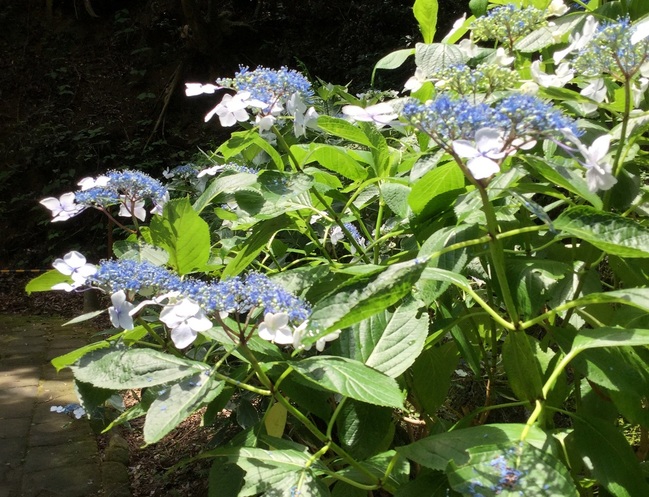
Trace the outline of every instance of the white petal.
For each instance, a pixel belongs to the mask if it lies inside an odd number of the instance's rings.
[[[597,138],[588,149],[591,159],[597,162],[601,161],[605,157],[608,152],[610,145],[611,137],[608,133]]]
[[[454,140],[452,144],[453,149],[457,155],[463,158],[473,158],[479,156],[480,154],[473,143],[467,140]]]
[[[185,348],[195,341],[197,336],[197,332],[193,330],[187,324],[183,323],[172,329],[170,334],[173,342],[175,346],[179,349]]]
[[[266,313],[264,317],[264,323],[269,327],[274,330],[287,326],[289,318],[288,313]]]
[[[265,340],[270,341],[274,341],[275,336],[274,332],[270,330],[268,326],[264,323],[261,323],[258,329],[258,333],[259,337]]]
[[[489,158],[482,156],[478,156],[468,161],[467,166],[474,179],[478,180],[488,178],[500,171],[500,168],[498,164]]]
[[[187,321],[188,325],[195,331],[205,331],[210,329],[213,325],[211,321],[201,312],[198,316],[190,317]]]
[[[292,344],[294,340],[292,331],[287,327],[282,327],[276,331],[274,341],[276,344],[287,345]]]

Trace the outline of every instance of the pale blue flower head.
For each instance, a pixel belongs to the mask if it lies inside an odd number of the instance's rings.
[[[306,102],[310,101],[314,93],[310,83],[304,75],[297,71],[282,67],[278,70],[270,69],[260,66],[251,71],[248,67],[241,67],[232,79],[217,79],[217,84],[235,89],[241,92],[249,92],[250,98],[266,103],[269,109],[278,105],[284,105],[293,94],[297,93]]]
[[[595,77],[604,74],[610,74],[621,80],[630,79],[640,71],[641,66],[649,61],[649,39],[633,40],[636,27],[632,26],[628,17],[624,17],[614,21],[601,24],[592,38],[580,51],[573,62],[573,66],[576,71],[588,77]]]

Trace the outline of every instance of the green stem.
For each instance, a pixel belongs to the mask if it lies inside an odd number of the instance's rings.
[[[620,138],[613,163],[612,172],[615,177],[617,177],[621,171],[622,161],[621,162],[622,153],[627,137],[628,126],[630,117],[632,96],[631,91],[631,83],[630,78],[626,78],[623,86],[625,99]],[[612,193],[612,189],[609,189],[604,196],[603,209],[604,211],[608,211],[610,205]]]
[[[336,407],[336,408],[328,424],[327,429],[326,435],[328,439],[332,440],[332,433],[335,422],[341,411],[346,401],[347,397],[343,397]]]
[[[375,241],[373,250],[374,254],[374,265],[379,263],[380,250],[380,246],[377,242],[380,237],[381,232],[381,228],[385,205],[385,204],[381,190],[379,192],[379,205],[376,222],[374,237],[374,241]]]

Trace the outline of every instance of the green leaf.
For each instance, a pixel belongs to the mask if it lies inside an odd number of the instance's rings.
[[[459,194],[465,190],[465,179],[463,174],[459,167],[454,163],[447,163],[431,170],[418,180],[411,187],[411,192],[408,198],[408,202],[414,214],[420,214],[425,211],[427,216],[432,216],[445,209],[450,207]]]
[[[451,463],[448,472],[449,481],[454,489],[464,495],[481,495],[485,497],[511,497],[523,495],[550,497],[578,497],[578,492],[566,467],[556,458],[546,451],[526,443],[521,445],[517,444],[487,445],[469,449],[471,457],[467,464],[459,467]]]
[[[106,308],[101,310],[94,311],[87,313],[85,313],[74,318],[64,323],[62,326],[66,326],[86,321],[92,319],[105,312],[106,312]]]
[[[425,412],[434,417],[437,410],[445,401],[451,384],[451,377],[457,366],[459,357],[457,346],[452,340],[437,347],[428,348],[417,358],[411,371],[412,377],[412,388],[419,404]]]
[[[576,29],[577,25],[581,23],[585,17],[585,13],[574,13],[553,19],[552,26],[544,26],[535,30],[524,37],[516,41],[514,45],[515,50],[520,52],[527,53],[537,52],[549,46],[559,43],[560,38]]]
[[[156,216],[152,218],[150,225],[150,231],[152,239],[156,245],[163,247],[170,254],[169,263],[181,276],[204,268],[210,255],[210,232],[207,224],[192,207],[188,198],[169,201],[164,205],[163,217]]]
[[[393,409],[371,405],[363,402],[359,402],[348,399],[345,403],[336,420],[336,425],[339,438],[343,448],[357,460],[367,459],[387,449],[392,441],[395,429],[392,419]]]
[[[395,380],[357,361],[340,357],[330,356],[319,356],[304,359],[298,362],[291,362],[292,369],[315,387],[337,393],[350,398],[375,405],[399,408],[403,408],[403,396],[399,387]]]
[[[514,300],[524,318],[535,316],[539,312],[554,293],[553,291],[559,281],[567,275],[572,276],[572,268],[567,264],[558,261],[535,258],[516,257],[507,259],[507,276],[510,286],[514,291]]]
[[[602,209],[602,201],[597,194],[589,191],[586,181],[572,169],[559,164],[549,164],[544,160],[529,154],[521,155],[525,161],[539,174],[548,180],[552,184],[559,186],[579,196],[588,202],[597,209]]]
[[[632,346],[638,346],[649,345],[649,329],[627,329],[602,327],[594,329],[581,329],[573,341],[569,352],[575,354],[581,351],[594,348],[609,347]]]
[[[337,291],[320,301],[314,307],[309,322],[313,329],[321,330],[317,337],[313,337],[312,342],[319,337],[354,324],[393,305],[410,293],[414,284],[426,266],[420,262],[416,260],[393,264],[380,274],[372,281],[363,281],[347,286],[340,287]]]
[[[318,460],[312,460],[310,454],[293,449],[277,450],[267,450],[249,447],[223,447],[204,453],[205,457],[224,456],[237,465],[245,472],[245,483],[237,496],[242,497],[249,497],[265,492],[269,492],[268,497],[294,497],[298,494],[313,497],[329,497],[328,488],[316,477],[325,469]]]
[[[240,468],[234,464],[226,463],[224,464],[222,460],[216,459],[212,464],[208,478],[209,484],[209,490],[208,497],[222,497],[228,495],[233,496],[237,496],[244,483],[245,472]]]
[[[51,291],[53,286],[59,283],[72,283],[72,280],[70,276],[65,275],[54,269],[46,272],[29,281],[29,282],[24,289],[29,296],[33,292]]]
[[[339,137],[368,147],[372,147],[372,143],[370,140],[360,128],[343,119],[331,117],[332,116],[320,116],[317,122],[318,126],[325,131]]]
[[[441,433],[424,438],[406,446],[396,448],[397,452],[417,463],[431,469],[444,471],[450,461],[454,461],[456,465],[463,465],[469,462],[468,449],[482,445],[503,444],[520,440],[520,436],[525,428],[524,424],[509,423],[478,426]],[[540,449],[549,450],[547,443],[547,435],[537,427],[532,427],[526,438],[527,442]]]
[[[113,252],[118,259],[127,259],[139,261],[139,262],[146,261],[150,262],[158,266],[162,266],[168,263],[169,259],[169,254],[163,249],[139,240],[137,242],[126,240],[118,240],[113,243]]]
[[[253,185],[257,182],[257,175],[249,173],[232,174],[222,175],[212,181],[198,199],[194,202],[193,206],[194,210],[198,213],[202,212],[215,198],[224,193],[234,193],[240,189],[244,189]]]
[[[417,475],[414,479],[399,487],[393,497],[462,497],[461,495],[450,488],[447,477],[440,472],[433,472],[424,468]]]
[[[369,459],[360,462],[360,466],[364,468],[378,479],[383,479],[389,467],[393,468],[385,482],[387,485],[398,488],[406,483],[409,478],[409,465],[406,459],[400,456],[393,450],[389,450],[380,454],[378,454]],[[366,484],[371,484],[375,482],[364,472],[354,466],[349,466],[335,473],[339,475],[344,476],[354,481]],[[396,464],[394,461],[396,455]]]
[[[438,0],[416,0],[413,7],[413,12],[421,31],[424,43],[432,43],[436,30],[438,14]]]
[[[535,354],[535,350],[532,345],[533,338],[528,336],[523,332],[516,331],[514,332],[509,332],[504,341],[502,355],[503,364],[511,387],[514,393],[519,399],[528,401],[534,403],[535,400],[543,397],[542,392],[543,383],[541,366]]]
[[[105,341],[100,341],[76,349],[70,352],[60,356],[58,356],[51,360],[51,364],[56,368],[57,372],[66,367],[67,367],[76,362],[85,355],[93,351],[109,347],[111,342]]]
[[[488,0],[469,0],[469,7],[473,15],[477,18],[482,16],[487,13],[487,9],[489,2]]]
[[[146,415],[143,431],[144,439],[146,444],[151,444],[160,440],[175,428],[185,419],[200,408],[206,405],[218,395],[223,388],[224,383],[213,378],[201,372],[189,378],[185,378],[161,391],[151,405]]]
[[[630,257],[649,258],[649,229],[633,220],[613,213],[603,212],[588,206],[577,206],[564,211],[556,220],[554,224],[556,229],[564,232],[568,235],[578,237],[588,242],[609,254],[624,257]]]
[[[411,190],[408,186],[398,183],[387,183],[381,186],[381,194],[385,203],[395,215],[402,219],[407,219],[409,214],[408,196],[409,196]]]
[[[649,486],[644,478],[637,459],[623,434],[613,425],[605,421],[592,417],[574,416],[572,420],[574,429],[573,435],[576,452],[575,457],[583,459],[593,476],[613,495],[617,497],[632,497],[649,495]]]
[[[348,357],[358,360],[391,377],[396,378],[412,365],[422,349],[428,332],[428,318],[426,312],[421,312],[420,303],[410,299],[396,309],[394,313],[384,311],[368,318],[355,326],[351,333],[345,333],[340,339],[342,347],[347,346]]]
[[[378,69],[382,69],[391,70],[400,67],[410,56],[414,55],[415,51],[414,49],[399,49],[381,58],[374,66],[371,77],[371,85],[373,85],[376,71]]]
[[[324,145],[317,145],[310,155],[310,161],[314,160],[327,169],[337,173],[353,181],[361,181],[367,177],[367,171],[361,164],[348,155],[345,148],[336,146],[323,144]]]
[[[422,43],[417,43],[415,47],[415,60],[417,67],[421,69],[427,77],[431,77],[439,73],[450,66],[460,64],[465,62],[465,56],[461,50],[455,45],[435,43],[426,44]]]
[[[137,388],[145,388],[164,383],[172,382],[205,371],[205,365],[200,363],[180,358],[164,353],[149,349],[132,349],[116,350],[112,348],[108,350],[97,350],[82,356],[77,365],[71,367],[76,379],[93,385],[102,388],[117,390]]]

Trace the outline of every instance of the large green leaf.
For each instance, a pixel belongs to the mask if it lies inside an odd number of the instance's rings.
[[[546,47],[552,45],[559,43],[561,37],[573,31],[577,25],[581,23],[585,17],[585,13],[574,13],[572,14],[563,16],[553,19],[552,26],[544,26],[535,30],[524,37],[516,41],[514,47],[518,52],[528,53],[537,52]]]
[[[454,163],[449,163],[437,167],[427,173],[412,185],[411,192],[408,198],[409,205],[415,214],[419,214],[425,211],[427,215],[432,215],[450,206],[452,202],[464,189],[465,179],[463,174],[459,167]]]
[[[231,260],[224,269],[222,274],[222,278],[235,276],[247,269],[263,249],[267,247],[268,243],[277,232],[287,227],[291,222],[290,218],[285,215],[258,223],[252,230],[252,234],[245,240],[244,245],[237,253],[235,257]]]
[[[365,280],[348,286],[342,286],[334,293],[326,297],[315,305],[309,320],[312,329],[320,330],[319,336],[323,336],[334,331],[353,325],[372,315],[382,311],[394,304],[410,293],[413,285],[417,280],[425,267],[425,263],[416,260],[392,265],[373,280],[369,281]]]
[[[514,300],[524,318],[531,317],[538,314],[549,299],[554,294],[553,290],[561,279],[568,275],[572,275],[572,267],[559,261],[537,258],[515,257],[517,258],[508,258],[506,263],[507,277],[513,293]]]
[[[649,228],[632,220],[613,213],[603,212],[588,206],[578,206],[565,211],[558,217],[554,223],[555,228],[569,235],[578,237],[588,242],[609,254],[624,257],[630,257],[649,258]]]
[[[557,185],[579,196],[587,201],[597,209],[602,209],[602,201],[598,195],[588,190],[588,186],[585,180],[572,169],[559,164],[549,164],[544,160],[527,153],[521,157],[539,174],[546,178],[552,184]]]
[[[371,368],[360,362],[345,358],[332,356],[319,356],[304,359],[300,361],[291,363],[292,368],[303,378],[307,380],[314,387],[334,392],[353,399],[375,405],[399,408],[403,408],[403,395],[395,380]]]
[[[150,231],[152,239],[156,245],[164,248],[169,254],[169,263],[181,276],[205,268],[210,254],[210,232],[207,224],[192,207],[188,199],[184,198],[167,202],[162,217],[156,216],[152,218],[150,225]]]
[[[317,122],[318,126],[325,131],[339,137],[369,147],[373,147],[372,143],[365,133],[358,127],[343,119],[331,117],[332,116],[320,116]]]
[[[406,483],[409,478],[409,465],[406,459],[396,454],[395,450],[389,450],[366,460],[360,462],[360,465],[377,479],[382,479],[390,466],[392,470],[387,478],[384,482],[386,486],[397,488]],[[335,473],[361,483],[369,484],[373,483],[366,472],[360,471],[357,467],[349,466]],[[396,456],[396,462],[393,461]]]
[[[353,181],[361,181],[367,177],[367,171],[359,162],[355,160],[347,153],[345,148],[324,144],[319,144],[310,154],[310,161],[316,161],[322,166],[329,170],[337,173]]]
[[[292,449],[271,450],[249,447],[225,447],[204,453],[205,457],[224,456],[245,471],[244,485],[237,496],[242,497],[248,497],[266,492],[268,497],[293,497],[300,495],[315,497],[326,497],[330,494],[325,484],[316,478],[324,469],[321,463],[317,460],[313,460],[309,452]]]
[[[207,368],[203,364],[149,349],[126,349],[122,350],[108,349],[100,349],[84,355],[79,361],[77,365],[71,366],[75,377],[79,381],[86,382],[98,387],[117,390],[137,388],[145,388],[174,381],[200,373]]]
[[[448,67],[465,62],[465,56],[459,47],[454,45],[437,43],[417,43],[415,47],[415,59],[417,67],[421,69],[427,77],[431,77]]]
[[[418,24],[423,37],[424,43],[432,43],[434,35],[436,31],[438,12],[438,0],[416,0],[413,7],[413,12]]]
[[[577,497],[578,493],[567,468],[556,458],[546,451],[529,444],[520,444],[487,445],[469,449],[470,459],[467,464],[460,466],[451,463],[448,473],[450,483],[454,489],[466,495],[481,495],[485,497],[505,496],[518,497],[522,495],[550,497]]]
[[[543,384],[541,366],[535,354],[535,350],[532,344],[533,338],[520,331],[508,332],[508,334],[503,345],[502,357],[503,363],[508,379],[510,386],[517,397],[522,400],[526,400],[532,403],[537,399],[542,398],[542,390]]]
[[[632,346],[638,346],[649,345],[649,329],[627,329],[603,327],[601,328],[580,330],[573,341],[570,351],[573,355],[581,351],[594,348],[609,347]]]
[[[236,174],[231,174],[223,175],[212,181],[198,199],[193,204],[194,210],[199,213],[203,211],[215,198],[224,193],[234,193],[240,189],[244,189],[253,185],[257,182],[257,175],[249,173],[240,173]]]
[[[199,373],[191,377],[183,379],[179,382],[173,384],[158,394],[147,412],[143,432],[145,443],[150,444],[159,441],[185,419],[200,408],[208,404],[218,395],[225,384],[203,373]]]
[[[103,340],[89,344],[76,349],[68,353],[58,356],[51,360],[51,364],[56,368],[57,372],[66,367],[77,362],[80,358],[89,353],[96,350],[106,348],[110,346],[110,342]]]
[[[393,409],[347,399],[336,420],[337,433],[343,448],[357,460],[367,459],[388,448],[394,436],[395,427],[392,419]]]
[[[649,495],[649,486],[644,478],[638,461],[622,432],[610,423],[593,417],[574,416],[573,420],[574,432],[574,444],[577,451],[574,456],[583,460],[596,479],[600,483],[613,495],[617,497],[635,497]]]
[[[457,346],[452,340],[437,347],[428,348],[418,357],[412,369],[412,388],[419,404],[425,412],[434,417],[437,410],[445,401],[451,384],[451,377],[457,366],[459,357]]]
[[[510,423],[478,426],[437,434],[424,438],[406,446],[396,448],[397,452],[417,463],[431,469],[444,471],[451,460],[457,465],[463,465],[469,462],[468,449],[483,445],[504,444],[519,440],[522,432],[527,428],[524,424]],[[536,427],[532,427],[526,437],[527,442],[540,449],[548,450],[546,433]]]
[[[395,378],[405,371],[415,360],[422,350],[428,330],[428,321],[427,314],[421,312],[419,303],[410,299],[397,308],[393,314],[387,311],[377,313],[355,326],[351,333],[344,334],[341,338],[341,347],[346,348],[348,357],[358,360],[391,377]]]
[[[373,85],[375,74],[377,69],[395,69],[399,67],[411,56],[415,53],[414,49],[401,49],[390,53],[379,60],[375,65],[372,72],[371,80],[371,84]]]
[[[46,272],[29,281],[25,288],[28,295],[34,292],[50,291],[55,284],[62,283],[71,283],[73,282],[72,278],[54,269]]]

